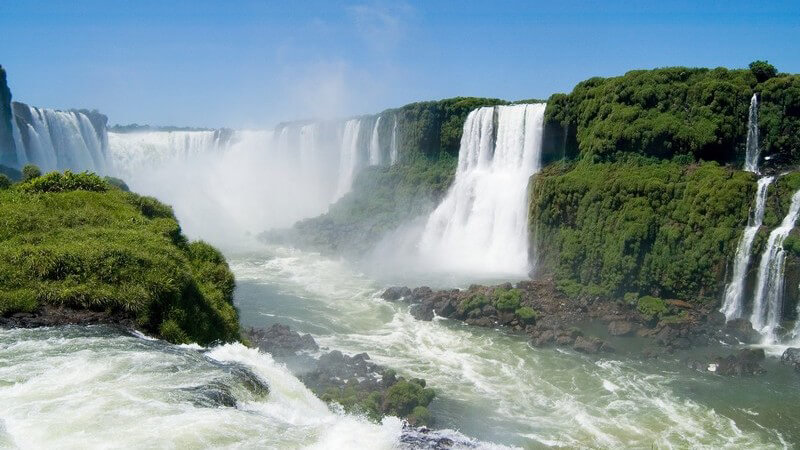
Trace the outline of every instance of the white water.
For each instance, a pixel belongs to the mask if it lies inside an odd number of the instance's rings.
[[[776,331],[780,322],[783,303],[784,285],[785,254],[782,243],[794,227],[800,212],[800,190],[793,194],[789,211],[780,225],[770,233],[766,246],[761,256],[752,312],[750,319],[753,328],[761,334],[765,343],[773,343],[777,341]]]
[[[391,138],[390,151],[390,164],[395,164],[398,158],[397,135],[397,118],[395,117],[393,122]]]
[[[24,122],[24,129],[20,129],[17,118],[12,119],[12,131],[17,149],[18,162],[20,167],[28,163],[36,164],[43,172],[69,169],[75,171],[89,170],[101,173],[107,173],[105,129],[101,130],[99,136],[86,114],[75,111],[63,111],[33,107],[16,103],[15,108],[26,108],[30,115],[31,123]],[[23,134],[28,136],[28,146],[24,145]]]
[[[444,199],[429,217],[420,242],[420,252],[424,258],[439,268],[462,272],[524,276],[529,272],[526,197],[529,177],[539,170],[545,104],[531,104],[479,108],[468,115],[464,125],[455,180]]]
[[[379,131],[379,127],[381,119],[381,116],[378,116],[376,120],[372,130],[369,148],[369,165],[373,166],[382,164],[382,151],[380,145]]]
[[[728,321],[742,317],[744,310],[744,289],[751,256],[752,246],[756,235],[763,223],[768,187],[774,181],[774,177],[762,177],[758,181],[754,209],[737,247],[731,281],[726,287],[724,301],[720,310],[726,317]]]
[[[341,144],[339,168],[339,177],[334,200],[337,200],[350,191],[354,177],[361,166],[363,157],[360,152],[359,137],[361,126],[361,120],[357,119],[350,119],[345,124]]]
[[[758,118],[758,99],[756,94],[753,94],[751,100],[749,109],[748,130],[746,145],[745,165],[744,169],[750,172],[759,173],[758,169],[758,165],[760,153],[759,141]]]
[[[457,429],[480,440],[532,448],[551,446],[580,448],[780,448],[780,434],[755,427],[750,418],[737,416],[735,421],[726,415],[736,411],[727,403],[707,405],[698,400],[697,386],[715,386],[725,381],[694,376],[675,361],[640,360],[617,355],[593,357],[566,350],[532,348],[523,337],[446,320],[422,321],[414,319],[403,305],[378,299],[383,283],[368,278],[345,263],[298,250],[276,248],[242,257],[228,258],[239,283],[236,300],[246,325],[265,326],[277,322],[314,335],[321,346],[352,353],[367,352],[375,362],[396,368],[402,376],[423,377],[438,394],[431,407],[438,426]],[[764,380],[752,380],[756,387]]]

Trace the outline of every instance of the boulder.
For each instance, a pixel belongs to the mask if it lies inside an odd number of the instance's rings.
[[[734,375],[738,376],[745,375],[758,375],[766,372],[760,365],[760,361],[765,360],[765,354],[763,349],[742,349],[737,354],[724,357],[719,357],[715,359],[714,364],[708,365],[708,370],[717,374],[730,376]]]
[[[543,347],[552,343],[555,339],[555,334],[550,330],[544,330],[533,342],[536,347]]]
[[[630,336],[634,331],[634,327],[632,323],[627,321],[616,320],[609,323],[608,328],[608,332],[613,336]]]
[[[411,296],[412,300],[420,301],[431,296],[433,292],[431,288],[426,286],[421,287],[413,288]]]
[[[295,331],[291,330],[288,326],[280,324],[275,324],[266,329],[254,328],[245,331],[246,337],[261,350],[276,356],[291,356],[303,351],[317,351],[319,348],[312,336],[308,334],[302,335]]]
[[[603,344],[601,340],[596,338],[579,336],[575,340],[573,345],[573,349],[580,352],[591,354],[595,354],[599,352]]]
[[[782,355],[780,361],[784,364],[794,367],[794,369],[800,372],[800,348],[795,347],[793,348],[787,348]]]
[[[403,299],[411,299],[412,293],[411,289],[405,286],[397,286],[395,287],[389,287],[381,294],[381,298],[388,301],[397,301]]]

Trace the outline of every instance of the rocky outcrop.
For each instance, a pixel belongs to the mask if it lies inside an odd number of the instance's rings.
[[[134,320],[122,313],[112,313],[105,311],[95,311],[83,309],[75,309],[67,307],[47,305],[43,305],[35,311],[30,313],[24,312],[15,313],[4,317],[0,315],[0,327],[9,327],[30,328],[66,325],[82,325],[111,324],[133,329],[135,325]]]
[[[786,349],[781,356],[781,363],[788,365],[792,367],[800,374],[800,348],[795,347]]]
[[[10,167],[14,167],[18,166],[15,143],[13,138],[12,127],[12,122],[13,114],[11,108],[11,93],[7,83],[7,78],[5,70],[0,65],[0,165]]]
[[[426,387],[425,379],[406,379],[396,375],[395,371],[372,362],[368,354],[364,353],[349,356],[337,350],[330,351],[315,358],[308,353],[319,350],[319,346],[309,334],[302,335],[281,324],[276,324],[267,329],[250,328],[244,332],[245,337],[254,345],[278,358],[289,358],[300,359],[306,370],[297,375],[310,390],[327,402],[339,403],[345,410],[364,414],[373,419],[378,420],[385,415],[392,415],[406,419],[409,424],[415,426],[429,424],[433,421],[427,408],[435,395],[433,390]]]
[[[753,349],[745,348],[734,354],[729,355],[725,357],[718,357],[709,362],[705,362],[693,360],[688,362],[689,367],[693,368],[699,371],[711,373],[724,376],[751,376],[763,374],[767,371],[760,364],[765,358],[765,354],[763,349]]]

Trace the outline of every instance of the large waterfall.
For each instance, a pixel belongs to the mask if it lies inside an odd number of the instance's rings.
[[[777,340],[776,331],[782,315],[784,282],[785,254],[783,247],[783,242],[794,227],[800,213],[800,191],[796,191],[792,197],[790,208],[779,227],[775,228],[770,234],[759,265],[758,276],[753,305],[753,309],[750,320],[754,328],[762,334],[766,342],[772,343]]]
[[[361,120],[357,119],[351,119],[345,123],[341,145],[339,171],[339,180],[337,184],[335,199],[338,199],[350,191],[355,174],[362,164],[362,155],[360,151],[359,138],[361,127]]]
[[[775,178],[768,176],[758,180],[754,209],[737,248],[731,281],[727,286],[721,312],[725,314],[726,320],[739,319],[743,315],[744,291],[746,278],[751,258],[751,251],[755,237],[762,225],[764,216],[768,188]]]
[[[380,139],[379,128],[381,120],[381,116],[378,116],[373,127],[370,140],[369,151],[369,165],[380,165],[382,162],[382,152],[380,144]]]
[[[757,94],[753,94],[751,100],[749,109],[748,130],[746,145],[746,151],[744,169],[750,172],[758,173],[758,165],[760,153],[758,122],[758,99]]]
[[[529,270],[526,196],[529,177],[539,170],[540,162],[545,103],[478,108],[469,114],[464,125],[455,180],[447,195],[429,217],[420,242],[420,253],[440,267],[456,271],[525,276]]]
[[[99,114],[82,111],[64,111],[32,107],[15,101],[12,105],[14,116],[12,123],[12,131],[17,151],[17,160],[20,167],[28,163],[36,164],[44,171],[72,169],[77,171],[88,170],[104,173],[108,173],[107,158],[107,142],[105,126],[105,117]]]

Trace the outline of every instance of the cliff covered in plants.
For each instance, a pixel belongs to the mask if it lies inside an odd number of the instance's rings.
[[[215,341],[233,341],[239,338],[238,314],[232,303],[234,279],[223,256],[214,248],[203,242],[189,242],[182,233],[171,208],[150,197],[144,197],[119,189],[115,180],[107,181],[91,173],[54,172],[41,176],[28,166],[24,171],[26,180],[12,186],[7,178],[0,179],[0,215],[4,223],[0,230],[0,318],[21,322],[52,319],[57,325],[61,317],[91,313],[100,321],[126,323],[174,343],[191,342],[209,344]]]
[[[7,78],[5,69],[0,65],[0,165],[10,167],[17,165],[16,149],[12,133],[12,126],[11,121],[13,117],[11,106],[11,93],[7,83]],[[4,172],[0,169],[0,173]]]
[[[757,176],[741,170],[746,145],[749,101],[754,94],[759,98],[761,170],[771,172],[793,170],[800,161],[800,76],[780,74],[766,62],[754,62],[748,70],[673,68],[629,72],[621,77],[589,79],[578,84],[571,93],[551,96],[546,114],[545,154],[557,161],[532,179],[530,188],[529,219],[539,273],[552,273],[562,290],[570,294],[590,294],[620,298],[627,293],[710,302],[720,300],[739,240],[753,202]],[[769,232],[784,216],[793,190],[786,184],[791,177],[782,177],[768,192],[770,206],[753,251],[760,251]]]

